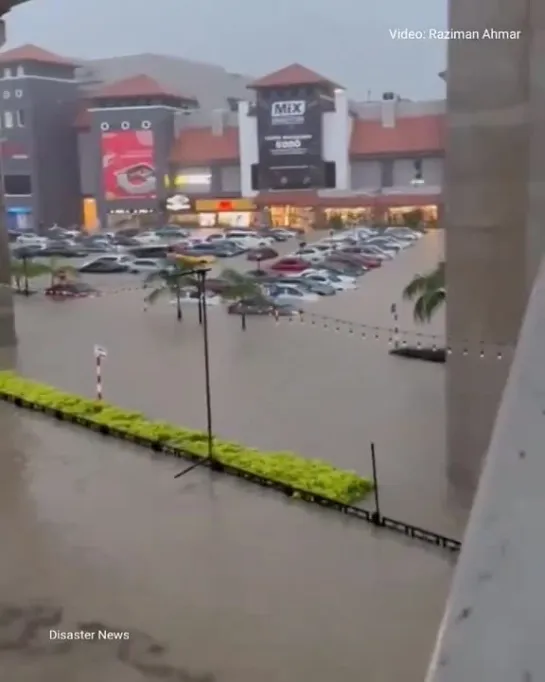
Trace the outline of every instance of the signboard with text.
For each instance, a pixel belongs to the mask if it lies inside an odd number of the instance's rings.
[[[257,115],[259,146],[259,186],[260,190],[291,189],[309,189],[324,186],[324,166],[322,158],[322,110],[320,100],[317,95],[303,99],[291,99],[271,98],[259,94],[257,106]]]

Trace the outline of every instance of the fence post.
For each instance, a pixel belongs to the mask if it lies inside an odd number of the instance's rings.
[[[377,525],[381,525],[380,499],[379,498],[379,488],[377,468],[376,461],[376,454],[375,445],[372,441],[370,446],[371,452],[372,472],[374,492],[375,510],[372,521]]]

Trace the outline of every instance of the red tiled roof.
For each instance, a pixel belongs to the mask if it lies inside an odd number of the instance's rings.
[[[307,68],[298,63],[294,63],[290,65],[263,77],[251,83],[248,87],[253,88],[280,87],[294,85],[312,85],[325,84],[334,87],[339,87],[337,84],[318,73]]]
[[[354,120],[350,148],[350,154],[354,156],[363,155],[375,155],[396,153],[439,152],[444,150],[444,115],[426,115],[424,116],[406,117],[398,118],[394,127],[384,127],[380,120]]]
[[[221,135],[214,135],[211,128],[198,128],[182,130],[173,146],[170,158],[173,162],[193,165],[221,161],[237,161],[239,157],[239,147],[238,128],[232,127],[226,127]]]
[[[180,94],[167,90],[154,79],[146,75],[143,74],[120,80],[104,86],[93,93],[93,98],[116,98],[121,97],[125,98],[134,97],[156,97],[167,96],[171,97],[182,98]]]
[[[77,63],[71,60],[30,44],[25,45],[2,52],[0,52],[0,63],[6,63],[32,61],[45,64],[73,66],[77,66]]]

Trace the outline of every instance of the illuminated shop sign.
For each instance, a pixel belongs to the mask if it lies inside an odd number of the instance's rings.
[[[172,179],[172,185],[179,189],[183,188],[190,190],[193,188],[204,188],[208,190],[212,182],[212,174],[207,170],[197,171],[186,171],[176,174]],[[165,185],[167,188],[171,186],[171,180],[169,176],[165,176]]]

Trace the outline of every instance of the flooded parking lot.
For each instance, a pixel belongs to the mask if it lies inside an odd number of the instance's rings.
[[[199,470],[181,482],[172,479],[180,463],[154,458],[146,452],[0,405],[2,432],[7,434],[2,477],[2,526],[10,549],[0,565],[4,599],[21,604],[37,597],[64,609],[64,623],[96,621],[134,632],[135,643],[146,634],[171,648],[167,680],[208,673],[225,682],[322,680],[344,682],[363,675],[374,682],[389,682],[402,676],[406,682],[421,682],[448,587],[452,564],[447,556],[343,518],[291,502]],[[263,448],[286,448],[370,473],[369,442],[376,442],[384,510],[387,514],[458,537],[466,512],[445,482],[444,447],[443,367],[389,357],[386,337],[363,341],[361,335],[330,331],[311,325],[252,318],[246,332],[222,310],[210,310],[210,328],[214,430],[220,435]],[[194,309],[178,324],[168,302],[143,312],[142,292],[127,292],[87,300],[53,303],[36,297],[16,302],[20,345],[16,364],[24,374],[92,396],[95,388],[93,345],[98,342],[109,350],[104,369],[105,398],[190,427],[205,427],[202,336]],[[389,308],[413,273],[433,267],[442,252],[441,235],[433,234],[380,270],[364,276],[359,291],[344,293],[313,306],[312,311],[378,326],[391,326]],[[11,680],[138,680],[151,671],[119,660],[110,649],[83,644],[62,654],[31,658],[12,651],[0,658]],[[409,308],[401,307],[399,324],[406,329],[413,327]],[[100,286],[113,289],[126,281],[100,278]],[[429,332],[442,332],[440,317]]]

